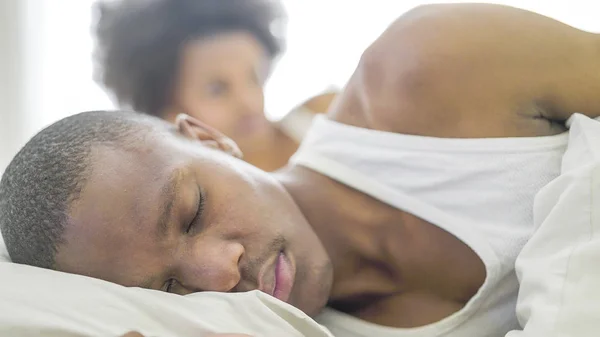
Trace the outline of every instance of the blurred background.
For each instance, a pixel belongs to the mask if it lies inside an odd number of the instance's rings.
[[[0,111],[0,173],[4,169],[10,159],[29,137],[48,124],[71,114],[87,110],[108,109],[114,107],[110,99],[92,78],[92,51],[94,42],[91,32],[93,0],[0,0]],[[287,46],[266,86],[265,110],[268,117],[273,120],[280,118],[305,99],[330,88],[341,88],[352,72],[364,48],[395,18],[404,12],[428,1],[372,0],[283,0],[289,21],[286,26]],[[585,30],[600,32],[599,3],[582,0],[560,1],[539,0],[535,1],[511,0],[495,2],[533,10]],[[441,2],[464,2],[460,1],[436,1]]]

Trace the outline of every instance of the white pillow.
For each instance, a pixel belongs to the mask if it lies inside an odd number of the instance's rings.
[[[570,119],[570,131],[568,147],[563,159],[561,176],[549,184],[538,193],[534,205],[534,220],[537,227],[532,239],[527,243],[517,259],[516,269],[521,284],[516,311],[524,331],[511,331],[506,337],[560,336],[565,337],[575,337],[598,336],[600,332],[600,122],[580,115],[576,115]]]
[[[85,336],[119,336],[130,330],[136,330],[148,336],[200,337],[210,332],[225,333],[244,333],[254,336],[300,336],[331,337],[330,333],[299,310],[259,291],[231,294],[206,292],[183,296],[139,288],[128,288],[96,279],[0,261],[0,336],[42,336],[46,337]]]

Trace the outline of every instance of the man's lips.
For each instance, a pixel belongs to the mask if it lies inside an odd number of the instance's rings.
[[[280,252],[272,263],[266,264],[261,270],[259,278],[259,290],[260,290],[283,301],[288,301],[294,284],[295,270],[294,266],[284,252]]]
[[[275,268],[275,284],[273,292],[273,296],[285,302],[289,300],[294,281],[294,270],[293,266],[285,254],[282,251],[278,256]]]

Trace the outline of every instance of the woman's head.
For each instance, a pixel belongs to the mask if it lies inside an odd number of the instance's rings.
[[[97,42],[96,57],[99,80],[113,94],[120,104],[136,110],[171,120],[181,111],[198,118],[230,135],[239,142],[244,143],[263,138],[270,129],[264,114],[263,84],[269,72],[272,60],[280,53],[281,41],[272,30],[282,14],[277,2],[270,0],[115,0],[99,3],[99,20],[96,28]]]

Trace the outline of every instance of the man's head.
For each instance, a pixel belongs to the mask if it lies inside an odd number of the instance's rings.
[[[8,166],[0,184],[0,226],[13,261],[21,263],[99,278],[127,286],[138,286],[184,294],[199,291],[245,291],[259,288],[288,302],[313,315],[326,302],[332,277],[329,260],[320,242],[285,189],[269,175],[226,153],[236,151],[230,141],[216,131],[188,117],[180,118],[176,127],[153,117],[121,112],[89,112],[66,118],[45,129],[28,142]]]

